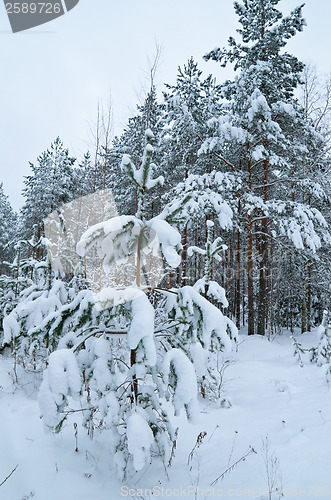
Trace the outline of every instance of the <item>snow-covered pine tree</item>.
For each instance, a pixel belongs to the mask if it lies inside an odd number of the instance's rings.
[[[211,271],[212,261],[224,248],[219,237],[214,242],[214,224],[211,220],[207,220],[207,239],[204,250],[193,246],[190,251],[204,255],[204,268],[205,276],[197,281],[194,287],[186,286],[166,292],[168,313],[174,324],[169,330],[173,333],[166,340],[170,346],[183,349],[194,364],[199,384],[199,389],[202,396],[213,400],[220,404],[226,404],[226,400],[220,392],[220,371],[221,356],[229,356],[234,344],[237,334],[237,329],[233,322],[208,300],[214,298],[224,306],[228,305],[224,290],[218,283],[213,281]],[[230,205],[233,187],[237,185],[236,177],[231,174],[212,171],[210,174],[198,175],[190,174],[186,180],[175,187],[173,199],[163,210],[161,217],[182,227],[189,227],[196,220],[202,216],[209,218],[214,218],[220,228],[225,229],[232,228],[233,212]]]
[[[171,322],[168,328],[172,334],[165,339],[165,343],[174,348],[182,350],[189,358],[193,364],[198,382],[199,391],[202,397],[212,400],[221,406],[229,404],[227,400],[221,392],[220,366],[223,358],[228,359],[234,347],[238,331],[233,322],[227,317],[214,305],[197,291],[194,287],[185,286],[178,289],[173,289],[169,292],[164,292],[167,298],[166,307]]]
[[[75,159],[69,156],[69,150],[65,149],[61,140],[58,137],[51,145],[49,149],[42,153],[38,158],[36,164],[29,163],[33,174],[26,177],[25,181],[25,187],[23,191],[25,202],[21,211],[20,226],[20,237],[23,239],[29,239],[33,234],[33,228],[36,224],[38,229],[37,234],[39,239],[43,233],[43,220],[52,212],[60,206],[74,198],[75,194],[75,189],[73,166]]]
[[[77,249],[80,255],[88,257],[88,249],[96,247],[105,270],[119,261],[123,266],[131,256],[135,256],[136,272],[129,286],[103,289],[93,296],[90,290],[81,291],[73,301],[59,311],[55,324],[71,325],[70,331],[61,339],[58,350],[51,355],[41,388],[39,397],[41,410],[46,426],[59,431],[64,421],[71,413],[71,408],[82,409],[83,421],[92,436],[96,423],[99,430],[110,429],[113,437],[113,461],[119,475],[123,480],[133,472],[141,469],[149,462],[151,454],[160,456],[165,463],[169,458],[175,434],[170,423],[166,400],[172,401],[176,414],[184,407],[188,416],[193,416],[196,403],[196,383],[193,365],[181,350],[170,348],[166,354],[161,349],[154,336],[154,309],[143,289],[150,287],[148,275],[144,282],[148,254],[157,255],[159,246],[164,259],[172,266],[180,265],[180,234],[161,218],[147,219],[145,205],[146,193],[162,182],[162,178],[153,179],[152,144],[153,134],[148,129],[145,135],[145,148],[140,168],[136,168],[129,156],[123,158],[123,169],[137,189],[138,199],[138,210],[136,216],[119,216],[92,226],[82,237]]]
[[[234,209],[236,209],[236,194],[242,187],[242,182],[239,176],[226,172],[217,172],[214,170],[209,173],[201,174],[189,174],[187,178],[175,186],[172,193],[172,199],[164,208],[161,214],[161,217],[183,229],[187,227],[189,232],[197,221],[206,223],[206,220],[213,220],[217,225],[217,229],[228,230],[233,228]],[[204,265],[201,271],[204,272]]]
[[[210,300],[220,304],[224,307],[228,307],[228,302],[225,296],[225,290],[217,282],[213,281],[213,275],[214,259],[219,262],[221,262],[222,258],[220,254],[224,252],[228,247],[222,243],[222,239],[219,237],[214,240],[214,222],[210,220],[207,220],[207,238],[204,250],[194,246],[188,248],[188,256],[191,257],[195,252],[204,256],[204,276],[195,283],[194,287],[201,295]]]
[[[57,313],[70,297],[68,287],[68,285],[60,280],[55,279],[49,289],[45,284],[45,280],[40,277],[41,273],[40,264],[36,270],[39,277],[37,282],[33,282],[30,287],[26,288],[21,292],[16,305],[10,313],[3,318],[4,340],[4,345],[10,345],[17,361],[26,369],[42,372],[46,365],[48,355],[57,347],[59,339],[62,335],[62,331],[57,330],[57,335],[55,334],[54,321],[57,317]],[[42,268],[42,275],[44,276],[45,268]],[[72,297],[74,290],[71,290],[71,297]]]
[[[0,183],[0,275],[9,270],[5,263],[6,261],[10,261],[11,259],[13,244],[10,248],[9,243],[13,240],[16,233],[16,227],[17,219],[16,215],[13,210],[8,199],[3,190],[3,185],[4,184]]]
[[[45,367],[48,354],[56,348],[60,337],[64,333],[59,329],[55,329],[54,323],[57,318],[57,314],[61,307],[73,298],[75,290],[66,283],[58,279],[54,279],[48,258],[42,260],[36,259],[37,255],[43,253],[38,249],[44,245],[43,239],[37,241],[33,237],[28,241],[20,240],[16,245],[16,256],[11,266],[12,278],[8,279],[8,284],[11,292],[4,311],[3,326],[3,345],[11,346],[16,362],[20,363],[24,368],[42,372]],[[37,234],[37,226],[34,230]]]
[[[36,260],[37,252],[41,245],[41,241],[36,241],[35,234],[29,241],[25,240],[18,240],[15,238],[16,242],[12,246],[15,257],[11,263],[7,262],[8,274],[0,276],[0,319],[1,330],[3,330],[3,318],[7,316],[19,303],[22,292],[30,287],[36,280],[40,280],[48,270],[45,269],[45,263]],[[7,344],[13,345],[9,341],[7,342],[2,339],[2,343],[6,346]]]
[[[153,180],[154,172],[157,166],[152,162],[152,158],[154,151],[154,147],[151,145],[154,138],[154,135],[150,128],[145,131],[145,148],[140,167],[136,168],[129,155],[124,155],[122,162],[122,170],[126,172],[132,184],[136,186],[137,194],[137,208],[136,217],[144,222],[147,217],[146,194],[152,189],[158,186],[162,186],[164,183],[164,179],[163,175]]]
[[[295,229],[299,226],[305,231],[302,216],[306,209],[296,203],[295,195],[282,209],[281,201],[288,199],[288,187],[295,187],[298,180],[295,165],[300,164],[306,152],[305,135],[306,128],[303,112],[294,97],[294,92],[300,81],[303,65],[296,57],[284,51],[287,41],[303,29],[305,22],[302,16],[302,5],[285,17],[276,7],[280,0],[245,0],[233,3],[242,28],[238,30],[243,42],[238,42],[231,36],[229,40],[229,48],[215,49],[206,55],[204,59],[218,61],[223,67],[232,62],[237,73],[235,80],[225,82],[222,87],[222,94],[225,100],[223,112],[219,118],[210,120],[209,124],[213,133],[201,148],[201,153],[216,152],[224,167],[242,175],[243,190],[238,193],[237,212],[242,230],[240,234],[247,234],[246,246],[247,252],[248,328],[249,334],[258,333],[264,335],[267,322],[270,326],[270,312],[273,282],[272,277],[272,259],[273,243],[279,244],[277,228],[269,209],[273,207],[273,211],[289,230],[288,236],[294,240]],[[254,266],[254,251],[253,242],[256,237],[259,257],[256,263],[259,277],[258,308],[257,323],[255,317],[253,276]],[[318,222],[313,210],[310,214],[308,225]],[[233,144],[238,153],[236,157],[229,155]],[[321,232],[325,231],[325,220],[320,219]],[[294,245],[299,248],[302,243],[294,241]]]
[[[215,163],[213,156],[205,157],[199,157],[198,153],[202,139],[205,135],[207,121],[220,112],[220,93],[214,77],[210,74],[206,79],[202,79],[202,73],[192,56],[183,67],[178,67],[177,81],[175,85],[165,84],[167,89],[164,93],[165,125],[163,136],[163,141],[166,146],[166,154],[163,158],[162,166],[164,171],[168,173],[171,185],[175,185],[187,178],[190,173],[203,173],[212,170]]]
[[[76,169],[74,169],[75,185],[77,186],[76,195],[77,198],[92,193],[101,187],[97,185],[97,174],[96,170],[98,170],[96,166],[92,164],[92,160],[90,152],[84,154],[83,160],[79,163],[79,167]]]
[[[159,173],[164,152],[160,144],[163,127],[164,113],[160,105],[157,100],[156,90],[153,84],[142,103],[137,106],[137,112],[133,117],[129,118],[128,123],[123,133],[120,137],[115,137],[114,141],[107,154],[107,162],[108,166],[107,179],[107,185],[113,192],[119,213],[135,214],[137,209],[137,200],[136,185],[132,183],[128,177],[123,177],[121,169],[123,155],[130,154],[133,163],[138,167],[143,157],[145,146],[145,133],[147,129],[153,130],[154,140],[153,138],[154,153],[153,157]],[[152,217],[161,210],[160,198],[163,190],[159,187],[155,192],[155,196],[147,200],[146,210],[149,211],[149,216]]]
[[[14,248],[14,241],[16,236],[17,218],[11,206],[7,196],[4,194],[2,182],[0,185],[0,335],[2,338],[2,332],[3,328],[2,323],[4,315],[6,315],[12,306],[13,301],[15,297],[15,282],[11,275],[10,265],[8,264],[13,258],[15,253]]]
[[[211,155],[199,156],[198,153],[202,139],[206,134],[208,120],[220,112],[219,95],[219,90],[215,80],[211,74],[204,80],[197,64],[192,57],[183,66],[178,68],[177,80],[175,85],[166,84],[163,108],[165,112],[165,124],[163,130],[161,147],[162,155],[162,170],[166,175],[169,185],[174,186],[183,181],[191,174],[209,172],[213,170],[217,160],[215,156]],[[182,285],[186,282],[190,273],[190,264],[187,260],[187,246],[200,244],[199,237],[199,227],[205,222],[201,216],[201,220],[196,220],[190,227],[184,226],[182,233],[183,252],[180,273],[177,277],[177,282]],[[164,193],[164,200],[170,203],[172,196],[172,190]],[[199,267],[196,272],[201,272]]]

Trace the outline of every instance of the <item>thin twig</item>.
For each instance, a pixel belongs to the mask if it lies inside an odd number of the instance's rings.
[[[175,455],[175,451],[177,446],[177,442],[178,432],[179,428],[178,427],[175,431],[175,436],[172,447],[171,454],[168,464],[168,466],[169,468],[172,464],[173,459]]]
[[[0,487],[9,479],[16,470],[18,467],[18,463],[16,466],[6,478],[0,483]]]
[[[203,441],[207,434],[207,432],[203,431],[201,432],[200,432],[198,436],[195,444],[188,457],[188,459],[187,464],[189,465],[194,456],[195,450],[200,447]]]
[[[227,465],[229,468],[231,460],[234,450],[236,440],[238,432],[239,431],[235,431],[235,434],[232,447],[229,457],[228,463]]]
[[[208,441],[209,443],[210,441],[218,428],[220,428],[219,424],[218,426],[217,424]]]
[[[246,458],[252,453],[258,454],[257,453],[254,449],[255,448],[250,447],[250,450],[242,457],[229,467],[219,476],[211,483],[211,486],[215,486],[218,481],[223,479],[227,473],[231,472],[240,462],[245,461]]]

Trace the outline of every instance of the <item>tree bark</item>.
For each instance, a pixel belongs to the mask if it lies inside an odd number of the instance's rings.
[[[308,267],[308,287],[307,306],[307,331],[310,332],[311,330],[312,323],[311,318],[311,316],[312,294],[311,277],[312,267],[311,263],[309,260]]]
[[[254,304],[253,281],[253,248],[252,225],[250,220],[249,221],[247,229],[248,234],[247,257],[247,271],[248,275],[247,279],[248,299],[248,335],[254,335]],[[251,220],[251,216],[248,217]]]
[[[237,265],[236,287],[236,325],[238,329],[240,328],[240,324],[241,316],[240,312],[241,296],[240,290],[241,282],[240,278],[241,262],[241,257],[240,253],[241,251],[240,232],[238,228],[237,233],[237,259],[236,257]]]
[[[267,302],[268,296],[267,269],[268,271],[268,242],[266,234],[267,229],[265,220],[263,220],[262,227],[262,232],[260,245],[261,257],[260,261],[259,280],[259,297],[258,318],[257,333],[261,335],[265,335],[266,322],[267,316],[268,306]]]
[[[181,257],[181,264],[179,280],[179,286],[185,286],[187,283],[186,277],[187,271],[187,226],[186,224],[183,233],[182,245],[183,247]]]
[[[266,216],[262,221],[262,231],[260,245],[260,259],[259,282],[259,300],[257,333],[261,335],[265,335],[265,331],[268,314],[268,282],[267,273],[269,269],[268,248],[268,226],[269,220]],[[268,202],[268,166],[269,168],[268,160],[263,161],[264,177],[264,185],[263,194],[264,202]],[[263,146],[267,149],[268,145],[266,141]]]

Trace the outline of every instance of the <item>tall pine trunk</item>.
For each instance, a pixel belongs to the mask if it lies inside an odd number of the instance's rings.
[[[268,314],[268,283],[267,274],[269,270],[268,253],[268,227],[269,219],[265,216],[262,220],[262,233],[259,247],[260,249],[260,259],[259,282],[259,296],[258,319],[257,333],[261,335],[265,335],[265,331]],[[264,202],[268,202],[268,166],[269,168],[268,160],[263,161],[264,177],[264,185],[263,194]],[[268,145],[265,141],[264,146],[267,150]]]
[[[235,300],[236,306],[236,325],[239,330],[240,327],[240,315],[241,295],[240,290],[241,282],[240,278],[241,278],[240,274],[241,266],[241,257],[240,253],[241,251],[240,232],[238,228],[237,233],[237,254],[236,258],[237,268],[236,273],[237,271],[236,280],[236,302]]]
[[[248,215],[247,236],[247,281],[248,303],[248,335],[254,335],[254,300],[253,277],[253,251],[252,218],[251,214]],[[247,168],[249,177],[249,190],[252,191],[252,180],[251,161],[249,157],[247,164]],[[247,144],[247,151],[249,146]]]
[[[312,272],[312,266],[310,261],[309,260],[308,267],[308,288],[307,307],[307,331],[310,332],[312,324],[311,317],[312,295],[312,288],[311,284]]]
[[[268,242],[266,234],[267,228],[267,221],[265,218],[262,223],[262,232],[260,244],[260,251],[261,253],[260,258],[259,281],[259,295],[258,318],[257,333],[261,335],[265,335],[266,322],[268,313],[268,283],[267,279],[268,263]]]
[[[180,275],[179,276],[179,286],[185,286],[187,283],[187,278],[186,280],[187,274],[187,249],[188,245],[187,236],[187,226],[186,224],[183,232],[182,245],[183,247],[181,257],[181,265],[179,271]]]
[[[247,280],[248,302],[248,335],[254,335],[254,304],[253,281],[253,242],[252,229],[251,216],[249,216],[249,221],[247,229],[248,234],[247,251],[247,273],[248,275]]]

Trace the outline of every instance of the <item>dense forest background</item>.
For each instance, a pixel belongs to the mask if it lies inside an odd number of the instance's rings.
[[[177,82],[173,85],[166,84],[162,99],[157,96],[154,80],[160,53],[158,49],[150,74],[151,86],[121,135],[112,139],[111,110],[98,110],[94,150],[90,151],[80,160],[72,157],[59,138],[31,164],[31,174],[25,179],[24,204],[19,214],[14,213],[2,188],[0,192],[1,232],[0,246],[2,283],[9,277],[16,279],[20,273],[29,274],[32,266],[46,258],[46,251],[39,242],[44,233],[44,221],[48,215],[65,204],[88,194],[107,189],[111,190],[119,214],[134,214],[137,209],[137,188],[123,173],[121,167],[123,154],[130,154],[134,165],[140,166],[144,150],[146,128],[153,131],[155,174],[164,176],[165,182],[147,200],[147,211],[150,218],[163,211],[177,225],[182,235],[182,264],[176,271],[169,270],[168,286],[192,284],[203,274],[204,259],[199,253],[189,258],[186,250],[191,246],[204,247],[207,237],[206,220],[215,221],[215,237],[220,236],[227,247],[220,261],[214,262],[212,273],[225,289],[229,300],[229,314],[239,327],[248,324],[249,333],[269,334],[300,325],[302,332],[321,322],[323,309],[330,307],[330,254],[327,224],[330,220],[330,81],[311,66],[305,66],[294,57],[280,51],[284,41],[267,39],[267,47],[254,35],[257,40],[248,52],[232,41],[233,48],[210,52],[204,58],[219,60],[221,64],[235,63],[236,78],[219,85],[211,74],[204,78],[196,62],[192,59],[178,69]],[[234,215],[229,223],[219,217],[225,202]],[[25,263],[20,272],[15,264],[18,252]],[[256,63],[251,63],[250,54],[254,55]],[[244,34],[248,41],[253,35]]]

